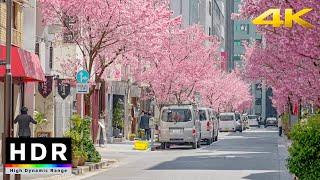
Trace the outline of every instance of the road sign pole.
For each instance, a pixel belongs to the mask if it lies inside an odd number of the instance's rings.
[[[84,94],[81,94],[81,118],[84,118]]]
[[[77,93],[80,93],[81,100],[80,101],[80,111],[81,118],[84,118],[84,94],[90,93],[89,92],[89,86],[88,82],[90,78],[90,75],[88,71],[84,70],[79,70],[76,76],[77,84]]]

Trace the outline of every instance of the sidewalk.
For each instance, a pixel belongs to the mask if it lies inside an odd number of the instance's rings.
[[[278,138],[278,150],[279,162],[280,180],[293,180],[293,177],[289,172],[286,166],[287,164],[288,153],[288,149],[291,144],[291,143],[287,138],[287,137],[283,135],[283,136]]]

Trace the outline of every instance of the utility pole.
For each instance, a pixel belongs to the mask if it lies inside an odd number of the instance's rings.
[[[7,137],[11,137],[13,135],[12,126],[12,83],[11,62],[11,44],[12,16],[12,0],[7,0],[6,3],[7,7],[6,20],[6,60],[5,67],[6,71],[5,76],[5,84],[4,82],[5,87],[4,94],[5,92],[4,98],[5,96],[4,107],[4,132],[2,138],[2,153],[3,173],[3,180],[10,180],[10,175],[7,175],[5,171],[6,157],[6,139]]]

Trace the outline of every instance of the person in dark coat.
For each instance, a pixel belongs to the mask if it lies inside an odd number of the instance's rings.
[[[17,122],[19,126],[18,131],[18,136],[24,138],[29,138],[31,136],[31,132],[30,127],[29,128],[30,123],[37,124],[37,122],[29,115],[28,114],[28,108],[24,107],[21,110],[21,114],[17,116],[15,120],[14,121],[15,125]]]
[[[145,111],[143,116],[141,116],[140,124],[140,128],[143,129],[144,129],[146,137],[147,137],[147,141],[148,140],[150,139],[151,131],[150,133],[149,121],[150,117],[147,112],[146,113]]]

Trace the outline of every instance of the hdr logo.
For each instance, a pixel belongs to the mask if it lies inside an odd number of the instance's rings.
[[[285,9],[285,17],[284,22],[282,19],[281,21],[280,13],[280,9],[270,9],[266,11],[256,18],[252,20],[252,23],[256,25],[271,25],[274,27],[279,27],[282,25],[286,26],[284,27],[292,28],[293,26],[293,22],[297,23],[298,24],[303,27],[308,28],[313,28],[314,26],[308,22],[301,18],[301,16],[303,16],[313,10],[309,8],[305,8],[295,13],[293,13],[293,9]],[[271,15],[272,15],[272,19],[270,20],[266,20],[266,18],[270,16]]]
[[[5,165],[7,174],[56,174],[65,173],[71,171],[72,162],[71,149],[71,138],[7,138],[6,143],[6,163]]]

